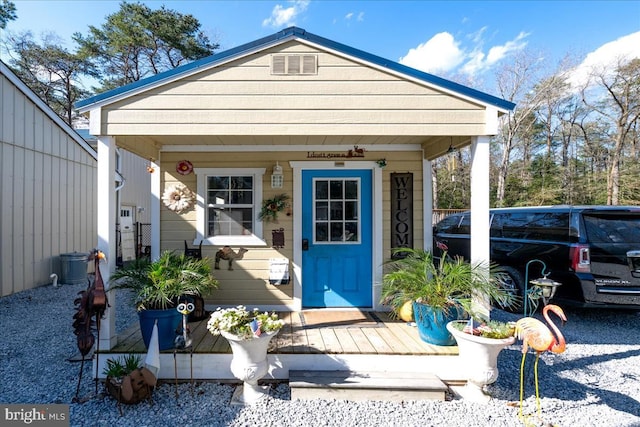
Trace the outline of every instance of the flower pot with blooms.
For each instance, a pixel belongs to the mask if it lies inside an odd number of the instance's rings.
[[[223,309],[219,308],[213,313],[207,325],[207,329],[214,335],[221,335],[228,340],[233,353],[233,357],[230,368],[235,377],[243,381],[243,385],[237,388],[232,399],[232,404],[244,405],[254,403],[268,395],[268,387],[258,386],[257,382],[268,372],[267,351],[271,338],[277,334],[284,324],[283,320],[279,319],[276,313],[259,312],[257,308],[249,311],[242,305],[232,308]]]
[[[447,329],[454,337],[457,343],[462,365],[466,371],[467,381],[466,386],[460,389],[460,393],[465,399],[474,401],[485,402],[491,398],[484,388],[497,380],[499,373],[497,366],[497,359],[501,350],[515,342],[515,322],[502,322],[493,320],[480,322],[473,318],[469,320],[455,320],[447,324]]]

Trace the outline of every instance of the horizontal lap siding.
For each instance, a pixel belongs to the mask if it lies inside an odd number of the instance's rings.
[[[52,272],[60,275],[59,254],[76,251],[87,252],[97,244],[95,212],[96,198],[95,188],[96,178],[96,162],[81,146],[7,79],[3,75],[0,79],[1,98],[0,151],[2,163],[0,194],[1,203],[0,222],[0,239],[3,243],[0,252],[0,275],[2,296],[52,282],[49,277]]]
[[[263,223],[263,233],[268,245],[272,242],[271,233],[273,229],[283,228],[285,235],[285,247],[277,250],[270,247],[247,247],[248,251],[242,260],[233,262],[234,271],[227,271],[227,261],[221,261],[219,270],[214,270],[214,275],[220,282],[220,288],[207,298],[208,303],[222,305],[243,303],[248,305],[287,304],[292,302],[293,294],[292,284],[275,286],[268,283],[269,273],[269,258],[285,257],[292,261],[293,255],[293,218],[280,213],[277,223]],[[263,198],[266,199],[280,193],[293,194],[292,171],[289,165],[289,161],[309,160],[306,152],[271,153],[221,152],[162,152],[161,168],[164,172],[161,178],[161,191],[171,185],[182,183],[194,191],[196,190],[196,174],[183,176],[175,172],[176,163],[184,159],[190,160],[195,168],[266,168],[263,184]],[[365,160],[370,161],[385,158],[387,162],[382,178],[383,234],[383,256],[386,260],[390,255],[390,174],[394,172],[412,172],[414,180],[414,247],[423,247],[422,233],[423,201],[421,186],[422,178],[422,161],[420,152],[403,152],[371,153],[365,152]],[[170,211],[161,204],[161,234],[162,250],[175,250],[181,252],[184,248],[184,239],[192,247],[196,228],[196,214],[194,209],[181,215]],[[277,160],[284,169],[284,189],[271,189],[270,182],[271,171]],[[204,246],[202,250],[205,257],[209,257],[213,266],[215,253],[220,247]],[[344,144],[357,145],[346,139]],[[275,144],[282,143],[276,140]]]
[[[485,114],[482,107],[449,95],[325,52],[321,52],[297,43],[291,43],[155,88],[104,108],[103,117],[106,133],[117,135],[139,135],[170,134],[183,135],[214,134],[227,135],[253,133],[290,135],[295,134],[396,135],[447,134],[454,128],[468,134],[478,134],[484,127]],[[318,55],[318,74],[292,76],[270,75],[270,59],[272,53],[301,53]]]

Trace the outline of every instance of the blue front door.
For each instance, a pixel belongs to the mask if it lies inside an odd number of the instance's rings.
[[[317,307],[372,307],[372,174],[370,170],[303,170],[302,175],[302,303],[304,308]]]

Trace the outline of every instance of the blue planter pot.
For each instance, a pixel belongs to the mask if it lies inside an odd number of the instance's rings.
[[[424,341],[431,344],[443,346],[451,346],[457,344],[454,338],[449,332],[446,327],[448,322],[458,319],[458,310],[454,308],[450,309],[447,316],[443,311],[438,309],[434,310],[430,306],[420,303],[414,302],[413,305],[414,318],[417,325],[420,338]]]
[[[141,331],[144,343],[148,349],[154,325],[156,318],[158,321],[158,331],[159,349],[160,351],[174,348],[174,342],[176,335],[176,328],[181,324],[181,314],[175,309],[169,309],[165,310],[142,310],[138,312]]]

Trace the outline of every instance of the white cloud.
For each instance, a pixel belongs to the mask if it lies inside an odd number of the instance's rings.
[[[360,22],[364,21],[364,12],[360,12],[356,15],[354,12],[350,12],[345,15],[344,19],[349,21],[355,17],[356,21]]]
[[[292,6],[286,7],[278,3],[273,9],[270,17],[264,20],[262,24],[264,26],[278,27],[295,25],[295,21],[298,16],[306,10],[309,4],[310,0],[294,0],[289,2]]]
[[[640,58],[640,32],[636,32],[619,38],[603,45],[594,51],[588,54],[585,58],[570,74],[569,81],[575,87],[580,87],[587,83],[592,73],[595,72],[599,73],[608,70],[614,71],[617,65],[620,60],[629,60],[635,58]]]
[[[410,49],[406,56],[402,57],[399,62],[405,65],[428,72],[446,72],[451,70],[458,66],[464,59],[464,52],[459,48],[459,44],[450,33],[445,32],[441,32],[432,37],[431,39],[415,48]]]
[[[488,27],[484,27],[479,30],[466,36],[470,44],[467,48],[463,47],[462,42],[455,40],[454,36],[447,32],[438,33],[429,40],[415,48],[410,49],[406,56],[399,59],[401,63],[427,72],[438,73],[447,73],[459,71],[472,77],[476,74],[484,71],[507,57],[513,53],[522,49],[527,45],[527,38],[530,34],[522,32],[515,39],[507,41],[504,44],[490,47],[487,51],[483,50],[484,36]]]

